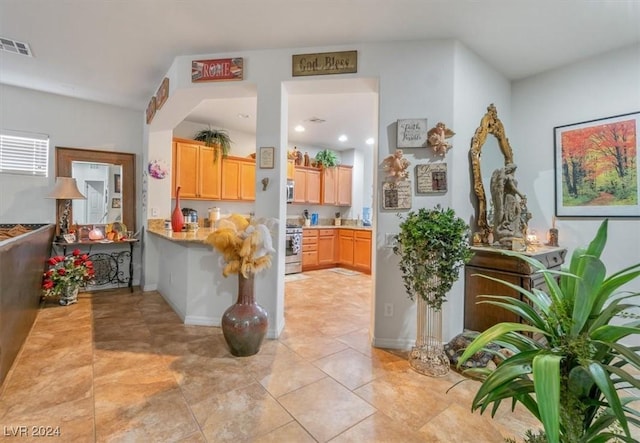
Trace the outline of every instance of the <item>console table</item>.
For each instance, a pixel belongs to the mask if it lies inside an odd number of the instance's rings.
[[[93,263],[95,274],[94,280],[92,284],[97,286],[104,285],[111,283],[116,284],[126,284],[133,293],[133,264],[132,257],[134,245],[140,240],[131,238],[119,241],[106,242],[102,241],[58,242],[53,242],[54,249],[62,250],[62,255],[67,255],[67,251],[78,249],[83,253],[87,254]],[[103,250],[108,248],[112,251],[100,252],[96,252],[96,250]]]
[[[473,256],[465,268],[465,301],[464,328],[481,332],[498,323],[505,322],[521,322],[520,317],[513,313],[502,308],[488,304],[477,304],[477,302],[486,299],[476,297],[480,295],[500,295],[523,298],[518,292],[500,283],[481,277],[481,275],[497,278],[529,290],[535,288],[546,290],[544,277],[524,261],[515,257],[501,254],[499,249],[487,247],[472,247]],[[563,263],[567,250],[562,248],[541,246],[524,254],[536,259],[544,264],[547,269],[559,269]]]

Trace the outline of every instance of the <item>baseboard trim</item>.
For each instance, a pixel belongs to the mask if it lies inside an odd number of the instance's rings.
[[[372,341],[372,345],[377,348],[379,348],[405,350],[411,349],[415,344],[415,340],[411,339],[395,339],[379,338],[373,337]]]

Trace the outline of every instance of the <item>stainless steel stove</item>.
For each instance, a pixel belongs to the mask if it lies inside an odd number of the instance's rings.
[[[302,227],[295,225],[291,225],[287,224],[286,229],[286,235],[285,246],[286,250],[285,263],[285,274],[302,273]]]

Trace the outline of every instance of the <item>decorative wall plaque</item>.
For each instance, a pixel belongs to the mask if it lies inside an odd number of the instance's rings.
[[[397,148],[418,148],[427,146],[428,132],[427,119],[399,119],[397,122]]]
[[[200,60],[192,60],[192,82],[224,81],[239,80],[243,80],[243,58],[239,57],[235,58]]]
[[[301,54],[292,56],[292,76],[300,76],[321,75],[334,74],[357,73],[357,51],[352,51],[333,52],[323,53]]]
[[[169,93],[169,78],[165,77],[156,93],[156,110],[159,110],[166,101],[168,97]]]
[[[147,107],[146,112],[146,124],[150,124],[153,119],[154,116],[156,111],[156,98],[157,97],[153,96],[150,101]]]
[[[383,183],[382,190],[382,203],[383,209],[411,209],[411,182],[407,180],[405,181],[401,181],[396,183],[388,182]]]
[[[415,169],[416,179],[416,193],[421,194],[442,193],[447,191],[447,163],[435,163],[433,164],[423,164],[417,165]]]

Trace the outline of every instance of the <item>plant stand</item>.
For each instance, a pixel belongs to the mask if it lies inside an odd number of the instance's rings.
[[[416,343],[409,355],[409,364],[416,371],[422,374],[437,377],[445,376],[450,371],[450,363],[448,358],[444,351],[442,341],[442,310],[435,310],[429,306],[422,297],[417,296],[417,336]]]

